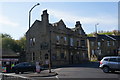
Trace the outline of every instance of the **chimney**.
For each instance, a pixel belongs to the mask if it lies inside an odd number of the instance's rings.
[[[78,27],[81,27],[81,25],[80,21],[76,21],[76,25],[74,26]]]
[[[47,10],[44,10],[42,15],[41,16],[42,19],[41,20],[46,24],[47,23],[48,24],[49,23],[49,19],[48,21],[49,13],[48,15]]]

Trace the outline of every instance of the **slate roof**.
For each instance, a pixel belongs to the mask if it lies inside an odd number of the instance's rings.
[[[115,39],[120,41],[120,36],[112,35],[108,35],[110,36],[114,38],[115,38]]]
[[[91,40],[95,40],[97,38],[95,37],[87,37],[87,39]]]
[[[97,37],[98,40],[120,40],[120,36],[110,35],[102,35],[98,34]],[[95,37],[88,37],[89,40],[95,40],[97,38]]]
[[[17,57],[20,55],[18,54],[13,51],[9,49],[2,49],[2,56],[5,57],[13,57],[11,56]]]

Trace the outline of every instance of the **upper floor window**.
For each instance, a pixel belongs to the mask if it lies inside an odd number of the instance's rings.
[[[59,41],[60,40],[60,36],[57,36],[57,40]]]
[[[84,47],[85,47],[85,40],[81,40],[81,46]]]
[[[32,37],[30,40],[30,46],[32,46]]]
[[[93,49],[92,51],[92,55],[96,54],[95,53]]]
[[[67,41],[67,39],[68,38],[64,37],[64,40]]]
[[[70,46],[73,46],[73,38],[70,38]]]
[[[57,40],[57,42],[60,42],[60,36],[56,36]]]
[[[100,41],[99,43],[98,41],[98,47],[102,46],[101,45]]]
[[[67,37],[64,37],[64,43],[67,44]]]
[[[115,41],[113,41],[113,46],[115,46]]]
[[[30,41],[30,46],[36,45],[35,44],[36,39],[35,38],[31,38]]]
[[[107,46],[110,46],[110,41],[107,41]]]
[[[34,37],[33,39],[33,45],[35,45],[35,41],[36,41]]]

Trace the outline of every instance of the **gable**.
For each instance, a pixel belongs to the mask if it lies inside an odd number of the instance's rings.
[[[64,22],[62,21],[64,20],[60,20],[58,23],[58,28],[62,30],[65,30],[66,28],[66,26]]]

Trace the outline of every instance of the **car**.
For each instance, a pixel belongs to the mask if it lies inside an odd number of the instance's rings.
[[[112,72],[116,71],[120,71],[120,56],[111,56],[109,57],[104,57],[100,62],[100,66],[99,66],[103,71],[103,72],[107,73],[111,71]]]
[[[36,65],[32,63],[27,62],[23,62],[18,64],[16,64],[13,68],[12,66],[12,71],[16,73],[17,74],[19,74],[20,71],[23,75],[24,72],[35,72],[36,70]],[[41,67],[41,70],[43,70],[43,67]]]

